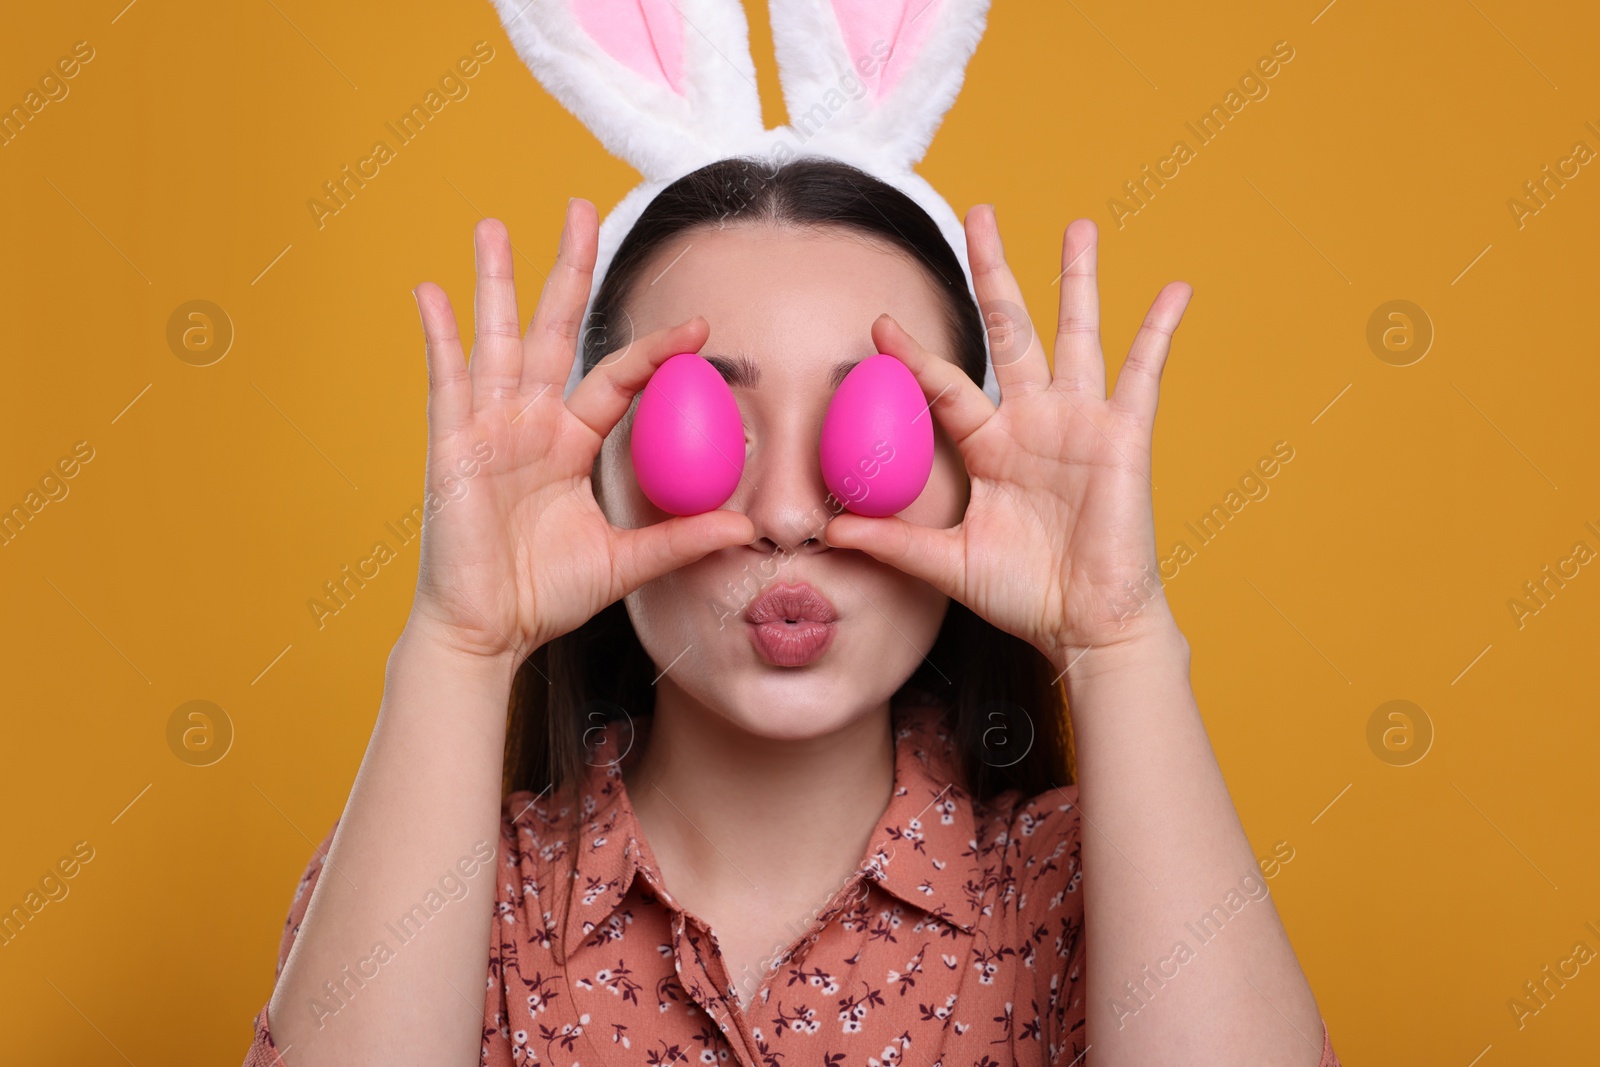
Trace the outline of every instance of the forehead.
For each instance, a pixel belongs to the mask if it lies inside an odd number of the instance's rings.
[[[706,316],[711,332],[700,353],[714,360],[735,385],[758,388],[778,380],[812,379],[831,391],[850,364],[875,353],[870,326],[879,314],[887,311],[927,349],[955,362],[957,355],[949,349],[946,306],[927,268],[902,249],[874,236],[838,227],[803,229],[760,221],[690,229],[662,246],[640,273],[627,302],[636,337],[700,314]]]

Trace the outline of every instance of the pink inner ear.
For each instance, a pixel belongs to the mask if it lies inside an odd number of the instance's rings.
[[[570,5],[583,29],[610,55],[645,78],[683,95],[683,29],[681,17],[672,0],[570,0]],[[550,0],[532,0],[537,3]]]
[[[856,73],[867,85],[877,100],[885,97],[914,62],[928,37],[941,5],[941,0],[831,0],[848,55]]]

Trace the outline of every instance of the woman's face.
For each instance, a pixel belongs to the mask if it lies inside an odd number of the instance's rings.
[[[839,229],[818,234],[756,222],[688,230],[659,251],[628,298],[625,334],[636,337],[702,314],[711,328],[700,355],[748,365],[729,382],[745,422],[747,449],[743,478],[723,508],[745,513],[757,534],[751,544],[720,550],[644,585],[624,598],[632,624],[659,672],[656,709],[677,708],[720,716],[733,726],[773,739],[819,736],[882,708],[930,651],[948,607],[948,598],[922,581],[859,552],[823,544],[821,530],[842,507],[823,482],[818,447],[823,417],[836,386],[835,366],[875,355],[870,325],[886,311],[929,351],[957,363],[944,323],[943,300],[921,266],[885,242]],[[758,648],[745,610],[774,586],[801,582],[811,584],[837,611],[832,640],[824,654],[803,666],[775,666]],[[671,518],[642,495],[634,476],[629,447],[632,409],[607,438],[599,460],[597,494],[609,519],[619,527],[638,528]],[[958,524],[970,490],[961,456],[935,419],[935,455],[930,479],[920,496],[898,515],[908,521],[940,529]]]

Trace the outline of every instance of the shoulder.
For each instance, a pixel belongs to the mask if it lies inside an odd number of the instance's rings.
[[[1079,788],[1076,782],[1029,796],[1016,789],[1007,790],[985,801],[974,800],[974,819],[981,838],[986,835],[998,843],[1026,845],[1036,841],[1048,841],[1065,835],[1078,836],[1080,819],[1077,805]]]
[[[544,897],[548,891],[570,879],[580,851],[597,841],[604,843],[609,826],[596,818],[594,797],[586,793],[574,801],[575,790],[566,787],[553,798],[550,792],[538,794],[525,790],[510,793],[502,799],[500,827],[500,855],[501,883],[511,892],[525,896]]]
[[[1058,899],[1065,893],[1076,892],[1081,879],[1079,866],[1080,846],[1079,786],[1074,783],[1029,795],[1014,787],[982,800],[959,787],[962,803],[970,805],[972,820],[971,854],[987,891],[996,892],[1003,908],[1016,904],[1015,894],[1037,895],[1050,882],[1049,895]],[[944,704],[907,699],[895,712],[899,743],[926,760],[931,774],[939,780],[960,782],[958,744]]]
[[[549,794],[536,794],[528,790],[519,790],[503,796],[501,810],[501,840],[538,843],[551,836],[559,816],[550,802]]]
[[[525,790],[511,793],[503,797],[500,822],[501,864],[521,867],[525,870],[547,868],[564,860],[570,845],[563,830],[568,812],[565,807],[552,803],[548,793],[541,795]]]
[[[1032,978],[1019,983],[1019,996],[1029,997],[1041,1024],[1039,1038],[1050,1064],[1076,1064],[1082,1055],[1085,1019],[1085,895],[1082,890],[1081,826],[1076,783],[1026,797],[1017,790],[1006,791],[982,807],[981,832],[988,835],[996,898],[1020,960]]]
[[[1081,822],[1078,807],[1078,785],[1074,783],[1029,796],[1010,789],[987,801],[974,803],[974,816],[978,847],[1018,894],[1015,904],[1020,912],[1037,918],[1066,906],[1069,911],[1081,912]]]

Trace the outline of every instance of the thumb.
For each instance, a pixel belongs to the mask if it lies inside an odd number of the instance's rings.
[[[724,509],[694,515],[673,517],[643,528],[616,531],[618,572],[625,591],[631,591],[654,579],[690,563],[713,551],[753,542],[756,537],[754,526],[746,514]]]
[[[949,596],[959,599],[964,564],[959,527],[951,530],[936,529],[908,522],[896,516],[871,517],[841,512],[824,527],[823,539],[831,547],[857,550],[922,580]]]

